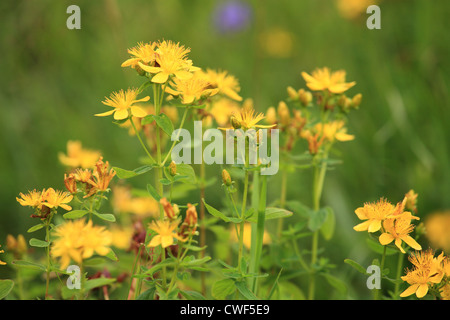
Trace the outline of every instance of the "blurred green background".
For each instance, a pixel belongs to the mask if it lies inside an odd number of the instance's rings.
[[[262,112],[286,98],[286,86],[305,87],[300,71],[310,72],[317,67],[329,66],[332,70],[346,69],[348,81],[357,81],[348,94],[363,93],[363,102],[359,110],[350,115],[348,132],[356,136],[355,140],[338,146],[344,163],[328,174],[324,190],[323,203],[333,207],[337,215],[337,230],[333,240],[326,245],[332,261],[337,265],[336,272],[355,286],[349,293],[350,297],[369,295],[364,279],[356,275],[342,260],[348,257],[366,264],[374,257],[365,244],[365,234],[358,234],[351,228],[358,222],[353,210],[368,201],[374,201],[383,196],[396,204],[410,188],[419,193],[419,216],[423,217],[432,211],[450,208],[449,121],[450,42],[449,31],[450,3],[446,0],[400,0],[378,1],[381,9],[381,30],[369,30],[366,26],[367,13],[363,12],[350,19],[344,16],[333,0],[263,0],[248,2],[242,0],[238,4],[248,6],[242,25],[217,26],[217,17],[221,7],[231,1],[180,0],[96,1],[5,0],[0,2],[0,103],[1,107],[0,128],[1,149],[0,166],[0,244],[4,245],[7,234],[24,234],[32,224],[29,210],[19,205],[15,199],[20,192],[51,187],[63,189],[63,169],[56,154],[66,151],[67,140],[80,140],[86,148],[99,149],[111,164],[126,168],[135,168],[142,153],[137,139],[130,138],[125,130],[120,130],[107,119],[92,116],[106,110],[100,102],[114,90],[140,85],[140,80],[133,71],[119,66],[128,57],[127,50],[141,40],[145,42],[167,39],[178,41],[192,49],[190,56],[196,66],[226,69],[240,80],[242,96],[253,98],[257,109]],[[309,172],[299,172],[289,177],[288,199],[298,199],[310,205]],[[67,7],[76,3],[81,9],[81,30],[70,30],[66,27]],[[277,175],[270,180],[269,196],[272,201],[278,197],[280,179]],[[217,186],[206,191],[211,203],[220,206],[221,189]],[[220,175],[219,167],[210,167],[207,174]]]

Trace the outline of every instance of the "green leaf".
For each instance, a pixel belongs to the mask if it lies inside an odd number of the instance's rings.
[[[216,209],[206,203],[204,199],[202,199],[208,212],[212,215],[216,217],[221,219],[226,222],[239,223],[243,220],[239,218],[229,217],[225,216],[225,215]]]
[[[335,228],[336,220],[334,210],[330,207],[326,207],[322,209],[326,211],[326,216],[325,220],[320,229],[321,232],[325,240],[330,240],[333,236]]]
[[[92,279],[85,282],[85,287],[83,288],[87,291],[92,289],[110,284],[115,282],[117,280],[113,278],[95,278],[97,279]]]
[[[161,262],[160,262],[145,272],[146,275],[153,275],[155,272],[159,270],[165,266],[171,266],[176,264],[177,263],[176,259],[172,258],[168,258]]]
[[[133,170],[126,170],[121,168],[115,167],[113,167],[113,168],[117,175],[119,179],[126,179],[134,177],[145,173],[151,170],[152,170],[153,166],[149,165],[145,165],[143,166],[142,166]]]
[[[251,300],[258,300],[258,299],[250,290],[247,286],[247,285],[246,281],[237,281],[236,280],[235,285],[238,290],[246,299]]]
[[[322,209],[319,209],[321,210],[311,212],[311,215],[308,222],[308,228],[312,231],[316,231],[320,229],[325,222],[325,221],[327,217],[327,211]]]
[[[211,260],[211,257],[207,256],[206,257],[199,259],[195,259],[189,258],[191,259],[185,259],[190,257],[186,257],[181,264],[183,266],[187,268],[195,266],[203,265],[202,264],[207,262],[207,261]]]
[[[287,208],[288,208],[293,211],[293,213],[307,219],[311,216],[312,209],[310,208],[298,201],[292,200],[294,201],[287,201],[286,204]]]
[[[195,171],[192,166],[188,164],[180,163],[181,164],[177,164],[177,173],[184,177],[184,178],[177,180],[184,183],[192,184],[196,184],[197,182]]]
[[[180,290],[180,292],[183,296],[184,297],[188,300],[206,300],[206,299],[201,293],[194,291],[192,291]]]
[[[336,277],[330,274],[326,273],[320,273],[327,281],[330,285],[336,289],[342,294],[346,294],[347,290],[347,285],[343,281]]]
[[[82,217],[88,213],[90,211],[86,210],[74,210],[64,214],[63,217],[66,219],[78,219]]]
[[[111,260],[117,262],[119,261],[119,259],[116,254],[111,248],[110,251],[105,257],[106,257]]]
[[[265,220],[269,220],[274,219],[283,218],[292,216],[292,212],[285,209],[279,208],[268,207],[265,211]],[[247,219],[247,221],[252,222],[257,222],[257,216],[253,215]]]
[[[37,247],[48,247],[50,243],[46,241],[40,240],[35,238],[31,238],[29,242],[30,246]]]
[[[104,214],[98,213],[97,212],[93,212],[93,214],[103,220],[110,222],[115,222],[116,220],[115,216],[112,214],[107,214],[109,213]]]
[[[367,274],[366,269],[363,267],[358,263],[350,259],[345,259],[344,261],[345,263],[350,265],[351,266],[359,272],[365,275]]]
[[[153,117],[155,120],[157,124],[169,137],[171,136],[173,131],[174,131],[174,127],[171,120],[170,119],[166,114],[162,113],[159,115],[153,115]]]
[[[14,282],[13,281],[9,279],[4,279],[6,280],[0,280],[0,300],[4,298],[10,293],[14,286]]]
[[[12,264],[18,267],[20,267],[32,269],[38,270],[45,271],[47,270],[46,266],[37,263],[21,260],[16,260],[12,261]]]
[[[154,296],[156,291],[156,287],[151,287],[139,295],[136,299],[137,300],[154,300]]]
[[[43,224],[38,224],[36,225],[31,227],[26,231],[29,233],[31,233],[41,229],[46,226]]]
[[[235,291],[235,281],[231,279],[224,279],[215,282],[212,287],[212,295],[215,299],[222,300],[226,299],[226,297],[234,293]]]
[[[147,190],[150,195],[156,200],[159,202],[161,200],[161,196],[157,191],[151,184],[147,184]]]

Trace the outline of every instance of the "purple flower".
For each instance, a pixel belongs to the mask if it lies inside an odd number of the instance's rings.
[[[215,25],[218,31],[223,33],[236,32],[243,30],[249,25],[251,19],[251,15],[252,11],[250,6],[246,3],[239,1],[233,0],[235,1],[227,1],[217,6],[215,11],[214,18]]]

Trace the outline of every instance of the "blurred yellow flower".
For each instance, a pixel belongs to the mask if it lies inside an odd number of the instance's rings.
[[[6,244],[9,251],[13,252],[16,257],[20,257],[28,251],[28,248],[27,243],[23,235],[21,234],[18,235],[16,239],[12,234],[8,234],[6,240]]]
[[[345,18],[349,19],[353,19],[361,15],[361,14],[366,12],[367,8],[371,5],[375,4],[379,1],[373,0],[337,0],[336,3],[338,9],[341,15]]]
[[[99,151],[95,150],[83,149],[81,141],[75,141],[69,140],[67,143],[67,155],[61,152],[58,154],[59,160],[63,165],[72,168],[89,168],[93,167],[101,155]]]
[[[209,114],[211,114],[214,119],[219,126],[224,126],[227,124],[230,117],[233,113],[238,112],[240,108],[238,104],[234,101],[230,99],[226,98],[221,98],[211,103],[213,104],[209,110]]]
[[[132,237],[134,232],[133,228],[113,225],[111,228],[112,241],[112,245],[118,249],[127,250],[130,248]]]
[[[426,236],[429,241],[431,245],[435,249],[441,249],[450,254],[450,211],[444,211],[442,212],[435,212],[430,214],[426,216],[425,221]]]
[[[237,93],[241,90],[238,79],[224,70],[220,70],[206,69],[206,71],[200,70],[196,74],[203,78],[210,84],[211,88],[218,89],[219,93],[224,95],[234,100],[238,101],[242,101],[242,97]]]
[[[106,116],[110,115],[114,113],[114,120],[121,120],[126,119],[130,115],[141,118],[146,116],[147,114],[144,109],[138,106],[134,106],[133,104],[139,102],[144,102],[150,99],[149,95],[141,99],[136,99],[139,93],[138,89],[129,88],[125,91],[121,89],[119,92],[114,92],[104,101],[102,101],[103,104],[114,108],[113,110],[109,111],[99,114],[95,114],[95,116]]]
[[[315,91],[319,91],[328,90],[329,92],[338,94],[346,91],[357,83],[355,82],[345,83],[346,71],[342,70],[331,72],[329,68],[325,67],[321,69],[319,68],[313,71],[311,76],[305,72],[301,73],[309,89]]]
[[[169,77],[173,75],[180,79],[186,80],[192,77],[192,72],[199,70],[192,65],[192,61],[187,59],[187,55],[191,50],[178,43],[163,40],[157,43],[156,56],[154,66],[148,66],[138,61],[139,66],[145,71],[154,74],[151,81],[155,83],[164,83],[168,81]]]
[[[148,246],[155,247],[160,245],[165,248],[174,244],[174,239],[181,241],[186,241],[173,231],[178,228],[179,220],[173,221],[163,221],[157,220],[159,221],[153,221],[149,226],[149,228],[157,233],[151,240]]]
[[[246,248],[250,249],[251,245],[251,224],[249,223],[245,223],[244,226],[244,236],[243,243]],[[233,227],[231,230],[231,239],[234,243],[239,241],[239,239],[236,233],[236,228]],[[271,239],[269,233],[266,231],[264,231],[263,240],[263,244],[269,244],[271,243]]]
[[[443,262],[444,258],[443,253],[435,258],[433,251],[429,250],[424,252],[422,251],[416,252],[409,257],[409,260],[414,266],[412,270],[407,269],[407,274],[401,277],[401,279],[407,282],[410,286],[400,294],[400,297],[406,297],[415,294],[419,298],[423,298],[428,292],[430,285],[440,283],[444,275]]]
[[[274,58],[289,58],[292,54],[294,43],[294,38],[292,33],[280,27],[276,27],[271,29],[260,36],[260,43],[262,48],[267,55]]]
[[[120,213],[128,213],[135,214],[142,217],[159,217],[159,205],[157,201],[150,197],[132,197],[132,195],[129,187],[119,185],[115,185],[113,189],[113,195],[112,204],[115,212]]]
[[[6,265],[6,262],[5,262],[1,260],[0,261],[0,265]],[[5,253],[3,252],[5,251],[0,249],[0,253]],[[1,244],[0,247],[1,249]]]
[[[71,260],[74,260],[76,263],[81,264],[83,260],[89,258],[95,254],[103,256],[107,255],[112,250],[108,247],[112,244],[112,237],[111,232],[107,230],[102,226],[94,226],[91,221],[86,222],[81,219],[80,220],[68,221],[63,224],[58,226],[55,231],[56,238],[53,243],[51,250],[52,257],[60,258],[60,268],[64,269],[69,265]]]

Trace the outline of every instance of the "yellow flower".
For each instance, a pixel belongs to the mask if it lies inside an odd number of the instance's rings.
[[[114,224],[111,228],[112,240],[112,245],[116,247],[117,248],[124,250],[128,250],[130,248],[132,236],[133,236],[134,231],[132,228],[128,227],[118,227]]]
[[[329,69],[325,67],[321,69],[316,69],[310,76],[308,73],[304,72],[301,73],[309,88],[314,91],[319,91],[328,90],[329,92],[338,94],[344,92],[355,85],[356,82],[345,83],[346,72],[342,70],[336,71],[331,73]]]
[[[0,261],[0,265],[6,265],[6,263],[1,260]],[[0,249],[0,253],[5,253],[3,252],[5,251]],[[1,248],[1,244],[0,246]]]
[[[141,118],[146,116],[147,114],[144,109],[138,106],[134,106],[133,104],[139,102],[144,102],[150,99],[149,95],[141,99],[137,99],[137,95],[139,94],[139,89],[127,89],[127,91],[120,90],[119,92],[114,92],[104,101],[101,102],[106,105],[114,108],[113,110],[105,112],[100,114],[96,114],[96,116],[106,116],[110,115],[114,113],[114,120],[121,120],[126,119],[130,115]]]
[[[206,69],[206,71],[201,70],[196,73],[197,74],[205,79],[209,83],[212,88],[218,89],[219,93],[224,95],[234,100],[238,101],[242,101],[242,97],[238,93],[240,89],[239,81],[234,76],[229,74],[228,71],[220,70]]]
[[[443,300],[450,300],[450,284],[446,284],[440,289],[440,293]]]
[[[430,214],[426,216],[425,222],[426,236],[430,243],[433,248],[437,249],[441,249],[448,253],[450,252],[450,211],[444,211],[442,212],[435,212]]]
[[[411,247],[416,250],[422,250],[422,248],[409,234],[413,231],[414,227],[411,223],[413,216],[408,212],[404,213],[389,219],[384,220],[383,225],[385,232],[380,235],[379,241],[382,245],[386,245],[394,241],[395,245],[399,248],[402,253],[406,253],[405,252],[401,245],[403,241]]]
[[[369,6],[373,4],[375,4],[379,1],[371,0],[337,0],[337,7],[341,15],[345,18],[349,19],[353,19],[364,13]]]
[[[180,241],[186,241],[176,233],[173,231],[178,228],[179,221],[163,221],[157,220],[159,221],[152,221],[152,225],[151,223],[148,227],[157,233],[152,239],[148,246],[155,247],[160,245],[164,248],[168,247],[174,244],[174,238]]]
[[[191,50],[178,43],[163,40],[157,43],[157,47],[155,61],[155,66],[148,66],[138,61],[139,66],[144,70],[154,75],[151,81],[155,83],[164,83],[168,81],[169,77],[173,75],[178,78],[186,80],[192,77],[192,72],[198,70],[198,68],[192,66],[192,61],[187,59],[187,55]]]
[[[134,214],[138,216],[145,217],[159,217],[159,205],[157,201],[150,197],[132,197],[130,190],[127,186],[116,185],[113,189],[113,195],[112,204],[115,212],[120,213],[129,213]]]
[[[241,128],[245,130],[259,128],[271,128],[275,126],[275,124],[267,125],[263,125],[257,124],[266,117],[261,113],[256,113],[252,105],[249,103],[244,105],[239,112],[234,112],[231,117],[230,121],[234,129],[238,129]],[[218,128],[226,130],[228,128]]]
[[[43,201],[42,192],[40,191],[32,190],[34,191],[30,191],[26,194],[20,193],[19,195],[21,198],[16,197],[16,200],[23,206],[29,206],[33,208],[41,209]]]
[[[360,220],[367,220],[352,228],[356,231],[367,231],[372,233],[380,230],[382,225],[382,221],[390,217],[395,211],[395,206],[393,205],[385,199],[382,198],[375,203],[365,203],[363,207],[359,207],[354,211]]]
[[[261,35],[260,40],[261,46],[264,50],[267,55],[276,58],[289,58],[292,54],[294,43],[294,39],[293,34],[286,30],[282,28],[274,28],[262,34]]]
[[[59,153],[58,156],[61,163],[66,166],[72,168],[89,168],[93,167],[98,159],[101,155],[100,151],[95,150],[83,149],[81,141],[73,141],[69,140],[67,143],[67,156],[63,153]]]
[[[175,78],[170,82],[171,87],[166,87],[166,92],[172,95],[177,96],[181,96],[182,102],[184,104],[191,104],[199,100],[204,97],[214,96],[218,91],[218,89],[209,89],[210,85],[207,81],[200,77],[195,76],[188,79]]]
[[[249,223],[245,223],[244,226],[244,236],[243,243],[246,248],[250,249],[251,245],[251,224]],[[263,240],[263,244],[270,244],[271,240],[270,236],[267,231],[264,231]],[[231,236],[231,240],[237,243],[239,239],[236,232],[236,228],[232,228]]]
[[[66,210],[72,210],[72,206],[71,208],[67,203],[71,203],[69,202],[72,201],[73,197],[70,193],[57,190],[56,192],[53,188],[50,188],[44,191],[43,192],[43,198],[44,202],[42,204],[45,206],[49,208],[56,208],[60,207]]]
[[[104,164],[102,156],[97,162],[95,171],[92,175],[93,179],[88,179],[90,180],[86,181],[94,187],[89,190],[89,193],[84,197],[88,197],[95,193],[99,191],[107,191],[110,182],[116,173],[113,169],[109,169],[109,163],[107,160]]]
[[[331,142],[335,140],[342,141],[342,142],[346,141],[350,141],[354,139],[354,136],[346,133],[347,129],[343,126],[345,125],[344,121],[340,120],[341,121],[338,120],[327,123],[325,123],[322,127],[322,123],[318,123],[316,126],[316,131],[321,133],[325,139]]]
[[[137,46],[127,50],[130,55],[133,57],[128,59],[122,63],[121,67],[127,67],[129,66],[134,69],[138,69],[140,68],[138,64],[140,62],[146,65],[150,65],[155,61],[156,57],[155,46],[156,48],[156,43],[147,43],[139,42]]]
[[[26,241],[23,235],[21,234],[18,235],[17,240],[13,235],[9,234],[8,233],[6,241],[8,250],[14,253],[15,256],[19,258],[20,257],[28,251],[28,249]]]
[[[230,99],[223,97],[211,103],[210,108],[206,111],[215,119],[216,123],[220,126],[225,126],[233,113],[234,112],[239,112],[240,108],[238,104],[234,101]]]
[[[93,226],[92,221],[86,223],[81,218],[80,220],[70,221],[58,226],[55,231],[57,238],[53,243],[51,250],[52,256],[60,258],[60,265],[61,269],[65,269],[69,265],[71,260],[73,260],[77,263],[81,264],[84,259],[88,259],[95,253],[102,256],[107,255],[110,251],[109,247],[112,242],[112,238],[111,233],[102,226]]]
[[[428,292],[430,285],[440,283],[444,275],[443,267],[442,264],[444,259],[443,254],[435,258],[434,253],[430,250],[423,252],[417,252],[409,257],[410,262],[414,265],[412,270],[407,269],[407,274],[401,277],[401,279],[407,282],[410,286],[400,294],[400,297],[406,297],[415,293],[418,298],[423,298]]]

